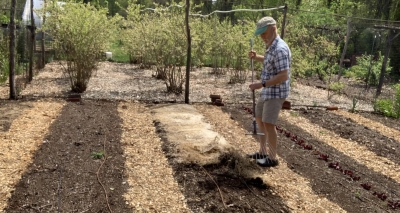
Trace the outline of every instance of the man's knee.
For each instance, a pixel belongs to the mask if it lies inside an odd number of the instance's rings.
[[[272,130],[275,129],[275,125],[273,124],[268,123],[264,123],[264,127],[268,130]]]

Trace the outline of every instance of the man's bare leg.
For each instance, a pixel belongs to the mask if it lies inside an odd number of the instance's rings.
[[[268,154],[270,159],[275,160],[277,159],[277,132],[274,124],[264,123],[264,128],[267,134],[266,133],[267,137]]]
[[[267,155],[269,154],[267,144],[268,133],[266,129],[265,128],[264,122],[262,122],[262,118],[258,117],[256,117],[256,121],[260,131],[265,134],[263,135],[259,135],[259,140],[260,144],[259,153],[262,155]]]

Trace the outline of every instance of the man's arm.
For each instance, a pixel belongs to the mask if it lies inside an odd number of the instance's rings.
[[[255,53],[257,52],[253,51],[250,51],[249,54],[249,58],[259,62],[263,62],[264,60],[264,55],[259,55]]]
[[[259,62],[263,62],[264,60],[264,55],[255,55],[257,56],[253,57],[254,60]]]
[[[288,71],[289,70],[285,70],[281,71],[274,77],[270,79],[265,82],[265,86],[267,87],[279,84],[285,81],[289,78]],[[261,82],[259,83],[254,83],[249,86],[250,89],[253,90],[259,89],[263,87]]]
[[[283,70],[281,71],[277,74],[277,75],[270,79],[265,82],[265,86],[267,87],[269,86],[273,86],[281,83],[289,79],[289,74],[288,70]]]

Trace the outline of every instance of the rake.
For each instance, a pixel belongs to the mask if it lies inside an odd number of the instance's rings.
[[[252,124],[253,128],[253,132],[246,133],[246,135],[264,135],[264,133],[257,133],[257,127],[255,111],[256,104],[255,103],[255,90],[252,90],[252,95],[253,113],[253,120]],[[254,60],[255,59],[251,58],[251,62],[252,78],[252,83],[254,83]],[[253,38],[251,38],[250,41],[251,51],[253,51]]]

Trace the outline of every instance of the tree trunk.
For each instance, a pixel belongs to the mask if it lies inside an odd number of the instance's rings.
[[[389,33],[388,33],[386,45],[384,57],[382,64],[380,76],[379,82],[376,93],[376,97],[377,97],[381,94],[382,86],[383,88],[383,83],[386,71],[386,68],[390,51],[392,39],[392,30],[389,30]]]
[[[185,19],[186,30],[187,38],[187,54],[186,73],[185,92],[185,103],[188,104],[189,104],[189,88],[190,76],[191,58],[191,37],[189,23],[189,18],[190,4],[190,0],[186,0]]]
[[[286,25],[285,27],[286,23],[286,20],[288,7],[287,4],[285,4],[284,11],[282,24],[281,29],[281,34],[280,36],[283,40],[284,38],[285,29]]]
[[[10,21],[10,44],[9,49],[10,47],[9,64],[9,75],[10,95],[10,99],[14,99],[13,100],[17,99],[15,85],[15,49],[16,41],[15,43],[16,37],[15,14],[16,14],[16,0],[12,0],[11,2]]]

